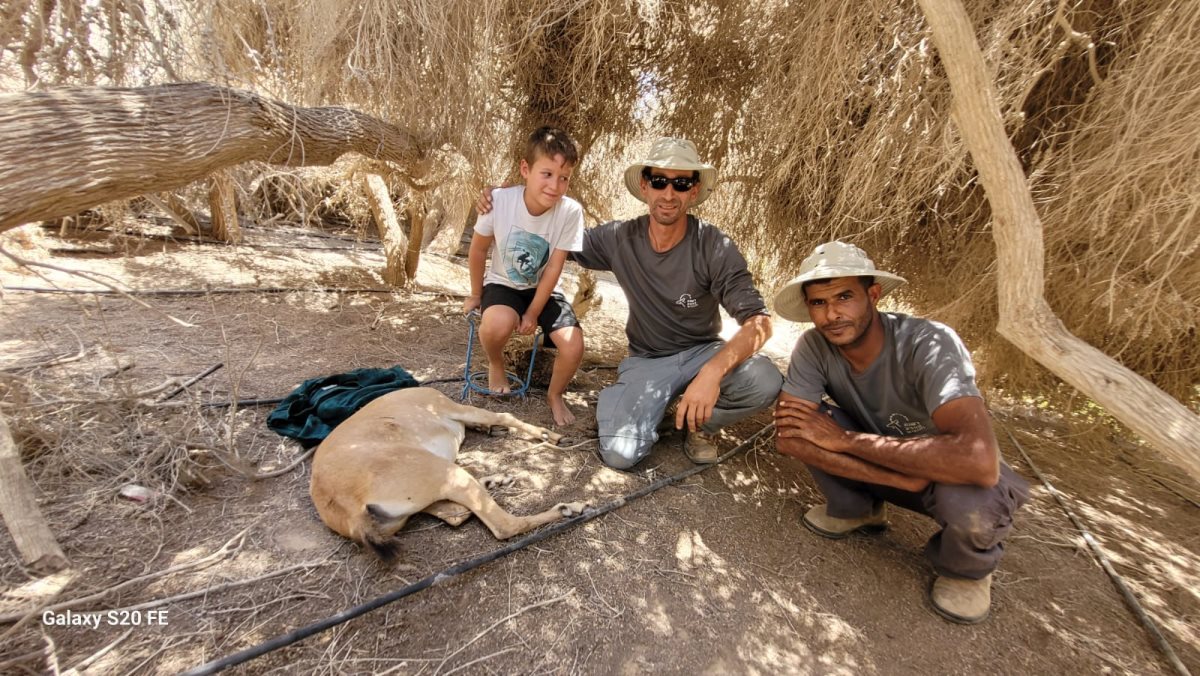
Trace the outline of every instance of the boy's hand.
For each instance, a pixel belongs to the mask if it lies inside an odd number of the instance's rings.
[[[527,313],[522,315],[520,323],[517,329],[517,332],[522,335],[529,335],[533,334],[537,327],[537,317]]]
[[[463,313],[468,314],[472,311],[480,307],[481,303],[481,299],[479,295],[470,295],[463,301]]]

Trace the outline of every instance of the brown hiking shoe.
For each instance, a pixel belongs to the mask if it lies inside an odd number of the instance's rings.
[[[987,618],[990,610],[990,591],[992,575],[990,574],[980,580],[939,576],[935,579],[930,590],[930,600],[935,613],[950,621],[961,624],[975,624]]]
[[[720,452],[715,443],[716,436],[707,434],[699,431],[694,432],[688,431],[684,443],[684,451],[686,456],[696,464],[713,464],[720,458]]]
[[[839,539],[844,538],[856,532],[880,532],[887,528],[885,504],[881,502],[868,516],[857,518],[841,518],[829,516],[825,504],[815,506],[808,511],[802,519],[803,524],[810,530],[817,534],[830,539]]]

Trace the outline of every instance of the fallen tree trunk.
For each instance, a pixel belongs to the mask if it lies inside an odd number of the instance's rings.
[[[338,107],[301,108],[266,99],[249,92],[202,83],[185,83],[132,89],[79,88],[0,95],[0,219],[0,232],[30,222],[70,215],[104,202],[174,189],[206,177],[220,169],[249,161],[295,166],[327,165],[349,151],[399,165],[415,178],[427,172],[426,145],[409,132],[365,114]]]
[[[1191,476],[1200,482],[1200,417],[1134,372],[1069,332],[1044,299],[1044,251],[1042,227],[1023,170],[1004,129],[996,93],[962,0],[918,0],[931,28],[933,40],[952,86],[954,120],[974,161],[993,213],[993,233],[997,249],[998,271],[999,333],[1056,375],[1097,402],[1128,427],[1160,450]]]

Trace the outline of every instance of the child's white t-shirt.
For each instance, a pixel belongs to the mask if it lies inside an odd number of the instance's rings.
[[[484,281],[522,290],[537,287],[552,250],[581,251],[583,243],[583,214],[581,204],[565,195],[554,207],[539,216],[532,216],[526,208],[523,197],[525,186],[514,186],[494,190],[492,194],[493,210],[479,216],[473,230],[478,234],[495,237],[491,250],[491,262]]]

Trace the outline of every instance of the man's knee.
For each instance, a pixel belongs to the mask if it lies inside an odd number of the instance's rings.
[[[994,545],[1008,533],[1012,526],[1014,513],[1020,507],[1021,501],[1014,498],[1009,486],[1002,482],[993,487],[987,488],[969,485],[937,484],[931,493],[931,503],[928,507],[933,518],[944,526],[946,535],[965,540],[978,549],[986,549]]]
[[[602,430],[600,438],[600,458],[607,466],[620,470],[626,470],[631,468],[647,455],[652,444],[641,440],[627,437],[611,436],[605,436]]]
[[[738,400],[739,407],[752,408],[765,408],[773,403],[778,395],[783,383],[783,377],[778,368],[765,355],[754,355],[743,364],[735,382],[730,384],[728,391],[723,390],[722,395]]]

